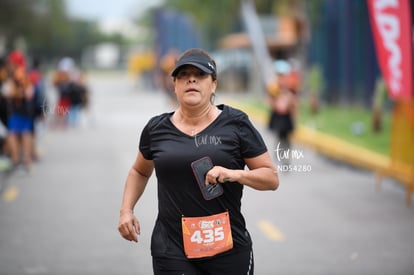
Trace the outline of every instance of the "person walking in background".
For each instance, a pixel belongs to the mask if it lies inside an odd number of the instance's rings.
[[[296,75],[293,79],[291,66],[287,61],[279,60],[274,63],[275,70],[277,75],[277,83],[273,89],[269,89],[268,93],[269,97],[270,113],[268,128],[276,134],[277,138],[276,146],[275,150],[276,154],[276,159],[281,161],[284,164],[289,164],[290,160],[289,154],[291,145],[290,142],[291,135],[295,128],[296,115],[298,107],[297,90],[294,89],[297,88]]]
[[[69,57],[65,57],[59,61],[57,69],[54,74],[53,79],[53,84],[57,92],[57,102],[53,112],[55,116],[54,126],[59,127],[66,127],[68,122],[67,122],[70,106],[69,86],[70,82],[70,75],[73,70],[75,65],[73,59]]]
[[[70,101],[70,106],[68,116],[68,124],[73,127],[78,126],[80,119],[81,112],[86,108],[87,108],[89,99],[88,96],[88,92],[84,76],[80,70],[75,70],[70,76],[70,80],[68,88],[69,99]]]
[[[77,68],[73,59],[69,57],[65,57],[59,62],[57,71],[55,73],[53,80],[54,85],[58,93],[58,101],[55,112],[57,119],[57,126],[77,126],[79,122],[79,115],[82,108],[87,108],[89,101],[88,91],[85,79],[83,73]]]
[[[140,224],[133,212],[134,207],[141,196],[154,169],[157,175],[158,187],[158,215],[152,235],[151,247],[154,274],[253,274],[254,266],[252,244],[241,209],[241,201],[244,185],[257,190],[276,190],[279,184],[278,174],[260,134],[254,127],[245,113],[226,105],[214,105],[214,99],[217,86],[217,72],[216,63],[208,53],[201,49],[190,49],[182,54],[171,73],[178,105],[174,112],[165,113],[151,118],[141,133],[139,151],[126,180],[118,227],[120,234],[127,240],[137,242],[140,231]],[[201,171],[197,168],[201,162]]]

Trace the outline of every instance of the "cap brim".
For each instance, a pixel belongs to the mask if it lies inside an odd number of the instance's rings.
[[[194,62],[184,62],[186,63],[181,63],[183,64],[178,63],[173,71],[172,70],[171,76],[175,77],[180,69],[182,67],[186,65],[191,65],[196,67],[206,73],[212,74],[214,71],[209,68],[202,65],[198,63]]]

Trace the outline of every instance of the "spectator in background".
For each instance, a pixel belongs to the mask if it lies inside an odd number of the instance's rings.
[[[70,75],[69,92],[70,106],[68,116],[68,124],[71,126],[76,126],[79,124],[80,116],[82,110],[87,107],[88,103],[88,93],[85,81],[84,75],[78,70],[76,70]]]
[[[73,59],[69,57],[64,57],[59,63],[58,68],[55,74],[53,82],[58,92],[58,101],[55,114],[56,113],[59,125],[64,126],[76,126],[79,121],[79,114],[82,108],[86,108],[88,106],[89,100],[87,87],[84,76],[78,68],[77,68]]]
[[[55,107],[54,113],[55,117],[55,126],[60,127],[67,127],[67,118],[69,111],[70,106],[69,89],[68,87],[70,82],[70,74],[74,68],[74,63],[73,59],[69,57],[66,57],[59,61],[58,67],[53,77],[53,83],[56,89],[57,93],[57,103]]]
[[[290,155],[289,154],[291,145],[290,142],[290,137],[295,128],[295,119],[298,106],[297,91],[296,75],[292,75],[292,68],[290,64],[283,60],[274,61],[274,66],[277,77],[277,84],[271,89],[269,89],[269,103],[271,111],[270,118],[268,126],[270,130],[274,131],[277,136],[277,142],[275,151],[277,160],[281,160],[283,164],[289,164]]]
[[[23,54],[19,51],[13,51],[8,58],[9,71],[10,73],[9,77],[3,85],[3,92],[7,100],[7,104],[9,113],[8,121],[7,125],[8,129],[7,145],[14,166],[19,165],[23,161],[24,167],[29,170],[32,160],[33,135],[34,103],[34,88],[26,72],[26,62]],[[21,155],[23,158],[21,161]]]

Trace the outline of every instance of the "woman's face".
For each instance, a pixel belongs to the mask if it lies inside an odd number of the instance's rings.
[[[194,66],[188,65],[184,65],[179,71],[174,81],[175,92],[178,100],[181,105],[194,106],[203,106],[210,103],[211,95],[216,91],[217,81],[212,79],[211,75],[206,73]]]

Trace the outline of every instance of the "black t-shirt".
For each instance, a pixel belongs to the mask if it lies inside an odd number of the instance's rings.
[[[183,248],[181,219],[182,215],[188,217],[205,216],[229,211],[234,246],[232,250],[225,253],[251,248],[251,239],[245,227],[245,221],[240,211],[243,186],[237,182],[223,183],[224,194],[217,198],[210,200],[204,200],[191,168],[191,162],[206,156],[210,157],[214,165],[222,166],[231,169],[244,169],[245,165],[244,158],[251,158],[263,154],[267,149],[261,136],[251,123],[246,114],[241,111],[225,105],[219,105],[218,108],[222,111],[216,119],[206,128],[195,136],[190,136],[177,129],[171,121],[172,113],[165,113],[152,118],[142,131],[139,148],[144,157],[149,160],[153,160],[158,184],[158,215],[151,242],[151,251],[154,256],[184,257]]]

